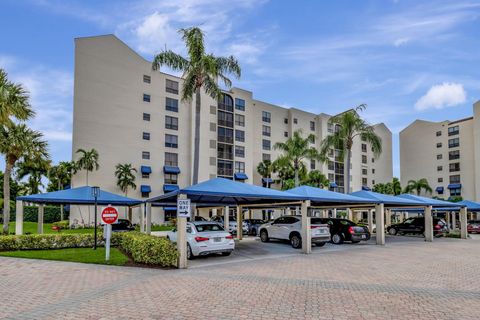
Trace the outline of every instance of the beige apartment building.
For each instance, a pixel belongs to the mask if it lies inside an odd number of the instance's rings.
[[[151,62],[144,59],[115,36],[108,35],[75,39],[74,119],[72,160],[76,160],[79,156],[74,152],[79,148],[89,149],[94,148],[99,152],[100,170],[89,173],[89,185],[99,185],[104,190],[120,193],[114,174],[117,163],[130,163],[138,170],[136,178],[137,189],[128,191],[128,197],[144,199],[190,185],[193,165],[194,101],[186,104],[180,100],[183,79],[169,74],[152,71]],[[316,137],[314,146],[319,147],[323,138],[336,130],[327,123],[331,116],[323,113],[315,114],[292,108],[286,108],[253,99],[252,92],[234,87],[224,95],[222,101],[216,101],[202,93],[200,162],[199,182],[216,177],[224,177],[259,185],[266,182],[256,171],[257,164],[266,159],[275,160],[280,153],[273,148],[276,142],[285,141],[295,131],[301,129],[304,135],[314,133]],[[351,187],[353,191],[392,179],[392,136],[390,130],[383,123],[374,125],[383,142],[383,154],[375,160],[370,146],[360,140],[354,145],[351,178]],[[328,176],[333,190],[344,192],[343,164],[339,161],[337,152],[332,151],[329,164],[310,161],[305,164],[309,170],[318,169]],[[153,211],[153,222],[162,223],[175,215],[174,208],[168,208],[165,212],[160,209]],[[87,184],[85,172],[79,172],[73,177],[72,186],[77,187]],[[70,218],[86,221],[85,214],[80,215],[74,207]]]
[[[480,101],[473,104],[473,117],[452,121],[433,122],[422,120],[417,120],[400,132],[400,152],[401,180],[404,185],[410,180],[417,180],[421,178],[426,178],[433,190],[432,196],[447,199],[458,195],[467,200],[480,201],[479,190],[480,192]]]

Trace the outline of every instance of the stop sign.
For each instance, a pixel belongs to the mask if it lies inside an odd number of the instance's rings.
[[[110,206],[108,207],[107,207],[103,210],[101,215],[102,221],[106,224],[112,224],[116,222],[118,218],[118,212],[116,208]]]

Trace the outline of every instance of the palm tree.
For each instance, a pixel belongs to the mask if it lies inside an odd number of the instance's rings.
[[[27,120],[33,116],[34,112],[29,103],[29,96],[25,89],[20,84],[16,84],[8,80],[7,74],[4,70],[0,68],[0,125],[4,126],[12,123],[11,116],[19,120]]]
[[[402,193],[402,189],[400,180],[398,178],[394,177],[391,183],[392,185],[393,196],[394,195],[400,195]]]
[[[132,164],[117,164],[116,167],[115,176],[117,179],[117,185],[121,190],[121,191],[125,193],[125,196],[127,196],[129,186],[135,190],[136,189],[135,178],[135,174],[133,174],[137,172],[137,169],[132,167]]]
[[[37,161],[40,159],[48,159],[49,157],[47,147],[48,145],[46,141],[42,140],[43,136],[40,132],[30,129],[24,124],[14,124],[12,123],[6,126],[0,126],[0,153],[4,155],[5,161],[4,186],[3,184],[4,200],[4,217],[3,232],[8,234],[8,228],[10,216],[10,208],[9,204],[10,200],[10,180],[12,169],[18,160],[29,161]]]
[[[71,161],[62,161],[57,165],[51,167],[48,173],[49,182],[48,191],[54,191],[63,190],[65,186],[71,184],[71,178],[75,168],[75,163]],[[60,220],[64,220],[64,206],[62,203],[60,206]]]
[[[303,160],[323,160],[322,156],[315,147],[309,145],[315,141],[315,135],[311,134],[304,138],[302,136],[302,130],[298,130],[293,133],[293,136],[288,139],[284,142],[278,142],[274,145],[274,149],[282,151],[282,155],[276,160],[277,164],[290,164],[293,168],[294,172],[294,176],[295,186],[299,186],[299,171]]]
[[[274,170],[274,166],[272,162],[269,160],[264,160],[258,164],[257,167],[257,171],[262,177],[263,178],[271,178],[271,176]],[[266,185],[268,189],[270,186],[270,182],[266,182],[268,183]]]
[[[305,184],[319,188],[324,188],[329,186],[329,181],[328,179],[321,171],[317,170],[313,170],[308,173],[307,178],[305,181]]]
[[[51,161],[47,158],[39,158],[37,159],[28,159],[25,161],[18,163],[18,168],[16,172],[18,180],[22,180],[24,178],[28,176],[27,185],[31,194],[36,194],[40,193],[40,187],[43,187],[42,177],[47,175],[51,166]]]
[[[152,70],[159,70],[161,66],[166,66],[175,71],[179,71],[183,73],[182,78],[184,79],[181,96],[181,100],[185,102],[191,102],[195,94],[195,118],[194,151],[193,176],[192,184],[198,183],[199,161],[200,135],[201,95],[201,88],[213,99],[220,100],[222,93],[217,80],[221,80],[228,89],[231,88],[232,82],[225,74],[232,74],[238,79],[241,74],[241,69],[236,58],[232,56],[226,57],[217,57],[212,54],[207,54],[205,49],[204,38],[204,34],[200,28],[195,27],[184,29],[180,29],[179,31],[185,44],[188,54],[188,59],[170,50],[165,50],[155,56],[152,65]]]
[[[409,180],[407,185],[405,188],[404,192],[407,193],[411,193],[415,191],[417,195],[421,195],[420,194],[423,189],[425,192],[432,193],[432,189],[429,184],[427,179],[426,178],[422,178],[418,180]]]
[[[99,155],[97,150],[92,148],[93,149],[89,150],[79,149],[75,152],[81,154],[80,158],[77,161],[75,165],[75,171],[78,170],[86,170],[86,184],[88,187],[88,176],[90,171],[98,170],[99,168]]]
[[[374,132],[374,127],[369,124],[359,116],[358,111],[363,111],[366,107],[365,103],[353,109],[342,113],[331,118],[330,117],[329,123],[339,129],[333,132],[333,134],[326,136],[324,140],[322,141],[320,154],[326,159],[330,149],[340,149],[341,154],[344,158],[345,168],[344,180],[345,188],[344,193],[350,193],[350,175],[352,152],[352,148],[356,137],[360,138],[371,145],[372,150],[375,157],[379,157],[382,151],[382,139]]]

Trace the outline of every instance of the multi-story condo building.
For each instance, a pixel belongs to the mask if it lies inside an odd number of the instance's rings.
[[[460,120],[435,122],[421,120],[417,120],[400,132],[400,151],[401,181],[405,184],[410,180],[417,180],[421,178],[426,178],[433,190],[433,196],[445,199],[458,196],[468,200],[480,201],[480,155],[480,101],[473,104],[474,116]]]
[[[79,38],[75,40],[75,68],[73,146],[72,159],[77,160],[77,148],[96,149],[99,153],[100,170],[89,173],[89,185],[97,185],[108,191],[120,193],[114,174],[117,163],[131,163],[138,171],[136,179],[137,189],[129,191],[128,196],[138,198],[147,198],[190,185],[193,165],[194,117],[194,102],[181,102],[182,78],[152,70],[150,61],[144,59],[113,35]],[[331,116],[323,113],[315,114],[292,108],[288,109],[253,99],[252,92],[233,87],[218,102],[205,94],[201,95],[202,111],[201,115],[200,142],[199,182],[216,177],[226,177],[262,186],[264,181],[255,168],[264,159],[275,160],[279,153],[274,147],[275,142],[285,141],[297,130],[301,129],[304,135],[314,133],[316,137],[313,146],[319,147],[323,138],[336,129],[327,123]],[[362,187],[372,187],[375,183],[392,181],[392,136],[385,124],[376,124],[375,129],[383,141],[383,154],[375,160],[368,144],[359,140],[354,145],[351,175],[351,188],[356,191]],[[306,163],[308,170],[318,169],[327,175],[336,191],[344,192],[343,165],[338,158],[338,152],[332,151],[329,164],[311,160]],[[169,212],[158,209],[153,215],[156,222],[162,222],[172,216]],[[86,184],[85,172],[79,172],[73,178],[72,185],[76,187]],[[72,218],[80,219],[73,209]]]

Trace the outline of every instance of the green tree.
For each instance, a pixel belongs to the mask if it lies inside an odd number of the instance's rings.
[[[391,182],[392,186],[393,195],[400,195],[402,193],[402,189],[400,180],[396,177],[394,177]]]
[[[262,177],[263,178],[271,178],[272,174],[274,171],[274,167],[273,163],[269,160],[264,160],[258,164],[257,167],[257,171]],[[271,187],[270,186],[270,183],[267,183],[267,188]]]
[[[40,132],[30,129],[24,124],[11,124],[7,126],[0,126],[0,153],[4,155],[5,161],[5,167],[3,191],[4,195],[4,217],[3,232],[8,234],[8,228],[10,216],[10,206],[8,205],[10,200],[10,179],[12,170],[14,166],[19,160],[26,161],[37,161],[40,159],[44,159],[49,157],[47,146],[47,142],[43,140],[43,136]]]
[[[22,85],[14,83],[8,80],[7,74],[4,70],[0,68],[0,125],[3,126],[8,125],[12,123],[12,117],[18,120],[27,120],[33,116],[34,116],[34,112],[31,107],[29,101],[29,95]]]
[[[181,100],[185,102],[191,102],[195,94],[195,120],[194,143],[193,179],[193,184],[198,184],[200,136],[201,94],[201,88],[207,94],[214,99],[219,100],[223,94],[218,84],[219,79],[229,89],[232,84],[231,80],[225,75],[232,74],[238,78],[241,76],[241,69],[236,58],[232,56],[226,57],[217,57],[212,54],[207,54],[204,41],[204,34],[200,28],[196,27],[179,30],[187,50],[188,59],[170,50],[164,50],[154,57],[152,65],[152,70],[159,70],[161,66],[166,66],[175,71],[179,71],[183,73],[182,78],[184,79],[181,96]]]
[[[324,188],[329,186],[329,181],[328,179],[321,171],[317,170],[311,170],[307,175],[306,179],[303,184],[308,185],[319,188]]]
[[[128,188],[136,189],[135,178],[135,174],[137,171],[137,169],[132,167],[132,164],[128,163],[124,164],[118,164],[116,165],[115,176],[117,179],[117,185],[125,195],[126,197],[128,193]]]
[[[26,159],[26,161],[20,162],[17,164],[17,168],[16,173],[19,181],[27,177],[26,185],[30,194],[36,194],[40,193],[40,187],[44,187],[43,186],[42,178],[48,174],[51,165],[51,161],[47,158],[40,158],[36,159]]]
[[[77,154],[81,154],[80,158],[79,158],[75,164],[75,171],[79,170],[86,170],[86,184],[88,187],[88,180],[89,172],[92,172],[99,169],[99,155],[97,150],[92,148],[91,150],[78,149],[76,152]]]
[[[339,149],[346,165],[344,166],[345,170],[344,179],[345,183],[345,193],[350,193],[350,175],[352,152],[352,148],[356,137],[370,144],[375,157],[379,157],[382,151],[382,139],[375,133],[374,128],[361,118],[358,112],[365,110],[366,106],[367,105],[363,104],[353,109],[342,113],[331,118],[330,117],[329,123],[337,128],[334,133],[325,137],[321,144],[320,153],[326,161],[330,149]]]
[[[418,180],[409,180],[407,185],[405,188],[404,192],[406,193],[410,193],[415,192],[419,196],[423,189],[426,192],[431,194],[432,193],[432,189],[429,184],[427,179],[426,178],[422,178]]]
[[[315,135],[310,134],[305,138],[302,137],[302,130],[298,130],[293,133],[293,136],[288,139],[284,142],[278,142],[274,145],[274,149],[279,150],[282,152],[281,156],[274,161],[281,166],[289,165],[293,166],[295,186],[298,186],[300,181],[299,172],[302,164],[304,160],[323,160],[323,158],[316,148],[309,145],[315,141]]]
[[[73,162],[67,161],[61,161],[56,165],[51,167],[48,173],[49,183],[47,189],[48,192],[55,191],[63,190],[65,186],[71,184],[71,177],[73,173],[75,165]]]

